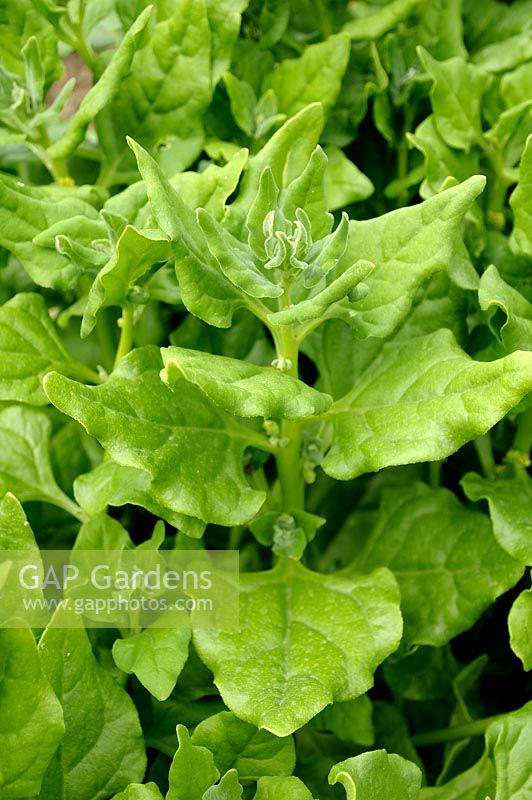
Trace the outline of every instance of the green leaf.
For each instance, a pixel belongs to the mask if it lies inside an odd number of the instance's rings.
[[[206,8],[211,32],[212,58],[212,81],[213,87],[217,84],[222,75],[229,67],[231,59],[233,45],[237,39],[241,25],[241,16],[249,4],[249,0],[206,0]]]
[[[282,191],[279,205],[287,219],[292,220],[296,219],[297,208],[304,209],[309,219],[312,233],[312,239],[316,241],[329,234],[333,223],[333,216],[327,213],[328,209],[325,188],[325,179],[328,159],[321,147],[317,146],[312,153],[307,164],[300,174],[291,181]],[[276,205],[272,202],[269,207],[264,207],[260,223],[261,227],[265,216]],[[246,222],[249,229],[251,228],[249,215]]]
[[[526,672],[532,670],[532,589],[522,591],[514,602],[510,611],[508,619],[508,623],[510,634],[510,643],[513,651],[519,657]]]
[[[263,90],[273,89],[278,100],[278,108],[280,112],[292,116],[313,102],[321,102],[326,113],[333,106],[339,93],[343,76],[347,67],[350,48],[349,38],[344,34],[331,36],[325,41],[308,46],[299,58],[283,60],[263,83]]]
[[[171,255],[169,243],[159,232],[140,232],[128,224],[117,242],[113,256],[98,274],[88,294],[81,327],[81,336],[85,337],[94,329],[99,311],[103,308],[111,306],[123,307],[129,302],[132,290],[138,280],[148,272],[154,265],[166,261]]]
[[[255,119],[255,109],[257,102],[257,98],[252,87],[247,81],[241,80],[228,71],[224,76],[224,83],[230,100],[231,112],[235,121],[242,131],[252,138],[254,134],[256,124]]]
[[[291,775],[290,777],[263,777],[259,779],[257,786],[257,791],[253,800],[277,800],[281,797],[285,800],[313,800],[312,795],[300,779]]]
[[[479,168],[479,159],[478,152],[474,147],[468,153],[449,147],[438,131],[434,115],[430,115],[417,126],[414,134],[408,133],[407,138],[409,143],[414,145],[423,154],[425,161],[425,177],[420,189],[421,196],[426,198],[438,193],[449,176],[459,181],[466,180],[469,176],[478,172]]]
[[[56,373],[47,374],[44,382],[45,392],[55,407],[74,418],[101,443],[115,461],[124,466],[145,470],[151,475],[150,494],[153,501],[182,514],[225,525],[240,524],[251,518],[261,506],[264,498],[263,493],[250,488],[244,476],[243,455],[245,447],[263,438],[209,403],[203,394],[190,384],[184,382],[179,397],[160,380],[159,374],[163,364],[157,348],[147,347],[137,349],[124,358],[105,385],[91,388],[67,379]]]
[[[421,772],[418,766],[396,754],[389,754],[384,750],[376,750],[350,758],[334,766],[329,775],[329,784],[334,785],[339,783],[344,787],[348,800],[387,800],[392,797],[396,800],[418,800],[421,786]]]
[[[164,147],[159,156],[161,162],[172,174],[192,164],[201,151],[204,135],[201,119],[212,97],[211,68],[211,35],[205,0],[177,0],[168,9],[171,13],[156,23],[148,43],[136,53],[130,70],[114,99],[100,116],[98,122],[99,140],[108,155],[111,176],[130,168],[130,153],[122,148],[125,136],[132,136],[148,148]]]
[[[407,645],[420,644],[440,646],[471,626],[498,596],[515,584],[522,575],[523,567],[500,548],[494,537],[487,517],[463,507],[452,493],[445,489],[434,490],[423,484],[414,484],[408,488],[387,489],[384,493],[377,523],[362,552],[348,570],[369,571],[379,567],[387,567],[394,575],[400,587],[401,605],[405,626],[404,640]]]
[[[373,13],[368,14],[346,23],[343,27],[343,31],[348,34],[351,40],[356,42],[361,41],[378,39],[390,30],[396,27],[399,23],[408,18],[418,5],[420,5],[421,0],[393,0]]]
[[[292,737],[279,738],[265,730],[259,730],[253,725],[241,720],[230,712],[224,712],[209,717],[198,725],[192,737],[192,743],[206,748],[212,752],[216,766],[222,774],[234,768],[241,780],[256,780],[263,776],[286,776],[291,774],[295,765],[295,749]]]
[[[424,67],[434,81],[431,93],[431,102],[434,114],[434,124],[445,142],[450,146],[468,151],[470,147],[478,143],[482,134],[481,117],[481,99],[490,82],[489,76],[480,68],[468,63],[460,56],[439,63],[426,51],[420,47],[418,53]]]
[[[210,253],[206,238],[196,219],[194,212],[184,204],[179,195],[168,182],[155,162],[138,144],[131,142],[154,214],[160,227],[169,236],[175,257],[176,271],[184,304],[191,312],[210,324],[219,327],[229,327],[234,313],[239,308],[245,306],[250,302],[243,291],[237,288],[222,272],[218,261]]]
[[[408,341],[386,343],[376,360],[371,363],[348,394],[333,404],[328,412],[334,427],[333,444],[323,463],[324,471],[338,479],[349,479],[369,471],[376,471],[386,466],[436,460],[448,456],[464,444],[486,432],[532,389],[532,354],[519,351],[493,362],[475,362],[459,347],[450,331],[442,330],[433,334]]]
[[[402,628],[396,586],[387,570],[380,570],[369,577],[357,576],[350,578],[320,575],[310,571],[292,559],[281,559],[270,572],[242,573],[240,581],[240,629],[231,631],[193,627],[195,646],[202,660],[214,674],[214,679],[227,706],[242,719],[279,736],[286,736],[304,724],[329,703],[351,699],[366,692],[373,683],[373,672],[379,663],[398,646]]]
[[[0,39],[2,43],[2,66],[9,71],[22,77],[24,73],[24,65],[22,57],[22,50],[25,43],[32,37],[36,37],[40,52],[46,78],[45,87],[49,88],[50,84],[61,76],[62,66],[57,53],[57,38],[51,25],[42,15],[38,7],[30,0],[3,0],[2,7],[2,15],[0,19]]]
[[[366,694],[356,699],[332,704],[319,713],[312,721],[311,725],[319,730],[330,731],[342,740],[370,747],[375,743],[375,736],[372,717],[372,702]]]
[[[491,481],[473,473],[467,473],[461,481],[464,492],[470,500],[477,501],[487,499],[495,536],[501,546],[511,555],[523,563],[532,564],[532,521],[530,517],[530,505],[532,501],[532,480],[525,474],[518,478],[508,478]]]
[[[313,389],[297,379],[276,368],[258,366],[244,361],[176,347],[161,348],[165,368],[161,376],[163,381],[180,393],[183,377],[203,391],[211,401],[229,413],[242,417],[286,418],[291,419],[323,414],[330,406],[332,398]]]
[[[514,216],[514,225],[510,241],[513,249],[517,252],[521,252],[532,257],[532,135],[527,140],[520,164],[520,172],[518,185],[510,197],[510,203]]]
[[[87,192],[82,188],[57,186],[30,186],[8,175],[0,175],[0,244],[16,256],[32,279],[41,286],[66,290],[71,289],[76,283],[82,270],[57,251],[33,244],[34,237],[54,224],[79,215],[95,221],[98,217],[97,211],[87,200]]]
[[[113,797],[112,800],[163,800],[163,797],[155,783],[151,782],[147,784],[131,784],[123,791]]]
[[[479,287],[479,301],[481,309],[489,314],[489,326],[495,336],[502,344],[505,352],[512,352],[517,349],[526,350],[532,350],[532,305],[520,293],[505,282],[499,274],[496,267],[492,265],[482,274]]]
[[[276,298],[283,294],[283,289],[265,276],[255,265],[248,248],[229,233],[207,212],[203,209],[198,209],[197,218],[206,240],[209,250],[225,276],[235,286],[253,298]]]
[[[194,745],[185,726],[177,725],[177,734],[179,747],[174,757],[170,768],[169,779],[170,787],[165,800],[202,800],[205,792],[218,780],[220,774],[214,762],[212,753],[206,748]]]
[[[492,762],[484,755],[473,767],[458,775],[448,782],[440,786],[432,787],[424,787],[421,791],[421,800],[484,800],[488,797],[494,797],[495,785]]]
[[[496,781],[497,788],[493,800],[527,800],[532,790],[532,701],[519,710],[505,716],[491,724],[486,733],[486,744],[487,750],[495,765]]]
[[[376,268],[367,281],[368,295],[357,302],[355,310],[345,310],[345,314],[357,337],[364,338],[368,336],[383,337],[391,333],[404,318],[410,309],[417,290],[434,273],[447,268],[455,249],[463,218],[478,194],[482,191],[485,181],[482,177],[476,176],[417,205],[396,210],[375,219],[350,222],[347,249],[338,266],[338,272],[349,267],[360,258],[375,264]]]
[[[66,733],[47,771],[40,797],[44,800],[57,800],[75,797],[79,800],[103,800],[125,788],[130,783],[142,780],[146,764],[143,738],[136,710],[127,693],[95,659],[87,634],[81,624],[77,628],[61,629],[61,612],[57,612],[39,642],[39,652],[43,669],[63,707]]]
[[[0,411],[0,492],[11,491],[23,502],[39,500],[60,507],[77,518],[83,517],[81,510],[58,486],[51,467],[49,451],[51,431],[51,424],[45,413],[28,407],[20,406],[11,406]]]
[[[223,776],[218,784],[207,789],[203,796],[203,800],[241,800],[243,789],[238,780],[238,773],[234,770],[230,770]]]
[[[224,225],[236,236],[242,237],[245,220],[259,189],[261,177],[265,168],[270,168],[276,184],[281,189],[287,186],[305,170],[317,145],[324,124],[323,111],[321,103],[313,103],[302,110],[289,120],[274,134],[260,151],[249,159],[248,166],[243,178],[238,197],[229,207]]]
[[[20,293],[0,307],[0,330],[1,334],[0,349],[0,399],[5,400],[13,400],[34,405],[44,405],[48,402],[40,384],[45,373],[52,369],[69,374],[76,373],[76,364],[63,346],[54,326],[42,297],[36,294]]]
[[[160,701],[167,700],[187,659],[191,631],[188,623],[178,628],[162,628],[158,627],[148,628],[125,639],[117,639],[113,646],[113,656],[118,668],[129,674],[134,674],[150,693]]]
[[[24,627],[15,629],[0,628],[0,706],[2,710],[0,725],[0,746],[2,754],[0,770],[0,791],[3,799],[40,796],[41,784],[49,763],[65,731],[61,705],[44,674],[39,660],[36,643],[32,631]],[[3,523],[7,511],[4,500],[0,506],[0,512]]]
[[[333,211],[366,199],[373,194],[375,189],[371,180],[365,175],[358,168],[344,153],[340,148],[329,144],[325,149],[328,160],[325,176],[325,193],[329,210]]]
[[[179,513],[155,498],[151,488],[152,479],[148,471],[119,464],[108,458],[89,473],[77,477],[74,483],[74,494],[77,502],[90,516],[105,510],[107,506],[122,506],[130,504],[145,508],[156,516],[164,519],[190,537],[197,538],[202,536],[205,526],[200,520]]]
[[[87,128],[100,111],[105,108],[119,90],[123,79],[129,74],[133,58],[141,43],[144,30],[148,23],[152,10],[151,6],[143,11],[127,33],[114,53],[109,63],[96,84],[84,95],[76,112],[71,118],[65,132],[48,150],[48,155],[54,159],[64,159],[71,155],[84,140]]]

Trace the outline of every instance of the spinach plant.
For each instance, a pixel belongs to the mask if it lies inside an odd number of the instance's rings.
[[[489,1],[481,21],[471,0],[397,0],[359,4],[303,0],[174,0],[163,2],[4,0],[0,5],[0,401],[0,551],[90,551],[239,550],[239,626],[201,625],[194,613],[179,627],[142,626],[116,617],[107,629],[66,628],[59,609],[45,630],[0,626],[0,797],[93,800],[327,800],[334,797],[418,800],[527,800],[532,790],[531,620],[532,486],[530,475],[532,371],[532,119],[530,42],[522,27],[532,11],[531,0]],[[0,564],[3,610],[14,608],[20,592],[7,555]],[[74,78],[59,81],[66,61],[91,87],[80,94]]]

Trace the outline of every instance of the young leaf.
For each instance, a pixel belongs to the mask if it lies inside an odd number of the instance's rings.
[[[433,87],[431,91],[431,101],[434,114],[434,124],[444,140],[450,146],[468,151],[473,145],[478,144],[482,134],[481,119],[481,99],[490,82],[489,76],[480,68],[468,63],[461,57],[455,57],[443,62],[436,61],[427,51],[420,47],[418,53],[424,67],[433,79]]]
[[[387,800],[391,795],[396,800],[418,800],[421,786],[421,772],[418,766],[396,754],[389,754],[384,750],[374,750],[346,760],[334,766],[329,775],[329,783],[333,785],[340,783],[345,789],[348,800],[383,800]]]
[[[324,471],[338,479],[346,479],[387,466],[446,457],[468,441],[486,432],[532,389],[532,355],[527,352],[517,352],[493,362],[475,362],[458,347],[450,331],[442,331],[409,341],[385,344],[377,359],[368,367],[350,392],[331,406],[327,413],[333,421],[334,437],[331,449],[323,461]]]
[[[124,307],[129,301],[137,280],[147,273],[155,264],[165,262],[171,255],[170,244],[159,232],[139,232],[134,227],[127,225],[117,242],[115,251],[111,259],[99,272],[88,294],[81,327],[81,336],[86,337],[94,329],[99,311],[103,308],[111,306]]]
[[[34,244],[34,237],[54,224],[79,215],[95,221],[98,217],[97,210],[86,200],[87,192],[83,189],[55,185],[51,186],[30,186],[8,175],[0,175],[0,244],[15,255],[33,280],[41,286],[69,290],[75,285],[81,272],[80,268],[56,251]]]
[[[0,399],[5,400],[13,400],[34,405],[44,405],[48,402],[41,385],[44,374],[53,369],[59,372],[69,374],[79,374],[85,372],[83,365],[76,363],[65,349],[53,324],[43,299],[40,295],[28,293],[20,293],[0,307],[0,329],[2,333],[0,347]]]
[[[123,791],[113,797],[112,800],[163,800],[163,797],[155,783],[151,782],[147,784],[131,784]]]
[[[257,791],[253,800],[277,800],[281,797],[285,800],[313,800],[312,795],[300,779],[294,776],[288,777],[264,777],[260,778],[257,784]]]
[[[358,302],[354,312],[346,314],[357,337],[364,338],[369,336],[384,337],[391,333],[404,318],[410,309],[417,290],[435,272],[447,268],[455,247],[464,216],[484,186],[485,178],[477,175],[461,184],[446,190],[420,204],[396,210],[375,219],[350,222],[347,248],[337,270],[346,269],[358,260],[363,259],[375,264],[376,270],[368,279],[368,295]]]
[[[532,501],[532,481],[525,473],[522,480],[518,478],[510,478],[490,481],[474,473],[467,473],[461,481],[464,492],[470,500],[477,501],[484,499],[488,501],[489,509],[495,536],[501,546],[516,559],[526,564],[532,564],[532,521],[530,517],[530,509]]]
[[[491,265],[482,275],[479,287],[479,299],[480,307],[489,314],[489,325],[496,338],[502,342],[505,352],[509,353],[519,349],[524,350],[532,350],[532,305],[521,294],[502,279],[495,266]]]
[[[179,513],[225,525],[240,524],[251,518],[263,503],[264,493],[251,489],[244,476],[243,455],[245,448],[261,438],[255,432],[240,425],[225,413],[211,404],[200,391],[190,384],[184,383],[178,399],[172,390],[161,381],[159,374],[163,365],[158,349],[151,347],[137,349],[124,358],[104,386],[90,388],[52,372],[45,377],[44,386],[46,394],[58,409],[78,420],[88,432],[96,438],[118,464],[144,470],[151,475],[150,494],[152,500]]]
[[[206,8],[211,32],[212,54],[212,83],[214,87],[230,64],[232,49],[241,27],[241,15],[246,9],[248,4],[247,0],[206,0]]]
[[[366,694],[353,700],[335,703],[327,707],[312,720],[312,726],[319,730],[330,731],[341,740],[370,747],[375,743],[372,702]]]
[[[0,411],[0,492],[11,491],[23,502],[39,500],[59,507],[78,518],[84,518],[81,510],[57,485],[51,466],[49,451],[51,431],[51,424],[45,413],[23,406],[11,406]]]
[[[380,570],[369,576],[340,577],[315,574],[292,559],[280,559],[275,568],[267,573],[242,573],[240,583],[240,628],[236,632],[194,627],[194,642],[201,659],[214,672],[214,679],[227,706],[242,719],[279,736],[286,736],[304,724],[330,702],[350,699],[366,692],[373,682],[373,672],[379,663],[398,646],[402,628],[395,582],[387,570]],[[313,604],[308,603],[308,596],[313,596]]]
[[[207,789],[203,796],[203,800],[241,800],[243,789],[238,779],[238,774],[236,770],[230,770],[223,776],[218,784]]]
[[[39,652],[43,669],[63,707],[66,733],[49,767],[43,782],[42,799],[59,800],[75,797],[79,800],[103,800],[125,788],[130,782],[142,781],[146,764],[143,738],[136,710],[127,693],[95,659],[87,634],[81,623],[76,628],[62,629],[60,612],[57,612],[39,642]]]
[[[291,419],[323,414],[330,406],[332,398],[315,390],[278,369],[270,367],[260,367],[244,361],[176,347],[161,348],[165,368],[161,374],[163,381],[180,393],[183,377],[201,389],[211,401],[229,413],[242,417],[286,418]]]
[[[325,146],[325,151],[328,161],[325,172],[325,195],[327,199],[328,209],[332,211],[342,208],[352,203],[363,201],[373,194],[375,190],[372,182],[352,161],[348,159],[340,148],[333,145]]]
[[[531,199],[532,193],[532,135],[527,140],[526,146],[523,152],[520,164],[519,182],[510,199],[510,203],[514,216],[514,226],[510,242],[513,248],[517,251],[532,257],[532,203]]]
[[[177,725],[177,734],[179,746],[173,759],[169,774],[170,787],[165,800],[202,800],[206,791],[218,780],[220,774],[214,762],[212,753],[204,747],[193,745],[187,729],[184,725]]]
[[[234,768],[241,780],[257,780],[263,776],[290,776],[295,766],[295,749],[292,737],[277,737],[265,730],[258,730],[255,726],[241,720],[230,712],[224,712],[209,717],[198,725],[192,737],[192,743],[206,748],[212,752],[216,766],[222,774]]]
[[[499,720],[492,723],[486,732],[486,748],[495,765],[495,769],[497,790],[495,794],[495,800],[527,800],[532,789],[532,702],[529,702],[519,710],[504,716]]]
[[[324,41],[307,47],[298,59],[287,59],[281,62],[264,83],[263,90],[273,89],[278,99],[278,108],[280,112],[292,116],[313,102],[321,102],[325,112],[333,106],[340,90],[342,79],[348,63],[350,47],[349,38],[343,34],[337,34]]]
[[[414,484],[410,488],[390,489],[384,493],[377,524],[360,555],[346,572],[367,571],[384,566],[392,571],[400,587],[401,605],[405,627],[404,639],[407,644],[440,646],[471,626],[497,597],[516,583],[522,575],[523,567],[500,548],[492,533],[488,517],[464,508],[451,492],[445,489],[433,490],[423,484]]]
[[[160,701],[166,700],[170,695],[187,659],[191,632],[188,623],[176,628],[163,628],[159,627],[147,628],[138,633],[123,639],[117,639],[113,646],[113,657],[119,669],[129,674],[134,674],[150,693]]]
[[[0,705],[2,712],[0,731],[1,764],[0,769],[0,794],[6,798],[41,797],[41,785],[49,763],[65,731],[60,703],[42,670],[33,633],[29,628],[0,628]],[[3,518],[5,509],[4,502],[0,507]]]
[[[205,236],[196,219],[194,212],[183,203],[178,194],[170,185],[153,159],[136,143],[130,142],[135,153],[153,211],[162,230],[169,236],[175,257],[176,271],[184,303],[190,311],[212,325],[219,327],[229,327],[234,313],[238,308],[246,306],[249,302],[244,292],[236,287],[222,272],[218,261],[210,253]]]
[[[528,589],[523,591],[514,602],[510,611],[508,619],[508,623],[510,635],[510,642],[512,649],[522,662],[524,670],[529,671],[532,669],[532,589]]]
[[[151,5],[143,11],[124,37],[98,81],[84,96],[77,111],[71,118],[64,134],[48,150],[49,157],[64,159],[71,155],[82,142],[88,126],[97,115],[111,100],[118,91],[123,80],[129,73],[134,56],[141,42],[143,33],[152,11]]]
[[[343,27],[343,31],[348,34],[351,40],[356,42],[368,40],[376,40],[395,27],[401,22],[409,17],[410,15],[421,2],[421,0],[393,0],[385,6],[374,12],[348,22]]]

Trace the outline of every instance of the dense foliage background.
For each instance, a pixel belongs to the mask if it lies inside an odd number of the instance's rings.
[[[143,0],[0,0],[0,549],[239,548],[241,573],[240,629],[154,629],[64,630],[56,617],[44,632],[0,626],[0,798],[235,800],[387,799],[402,800],[530,800],[532,796],[532,588],[532,484],[528,472],[532,439],[532,2],[484,0],[157,0],[148,8]],[[15,591],[8,562],[0,564],[4,609]]]

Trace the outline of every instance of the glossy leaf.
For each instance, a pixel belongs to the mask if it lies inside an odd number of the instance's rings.
[[[306,722],[330,702],[347,700],[364,693],[372,684],[373,670],[399,643],[401,628],[396,585],[386,570],[377,572],[368,577],[358,576],[347,578],[313,573],[291,559],[281,559],[275,568],[268,572],[241,575],[240,628],[236,632],[195,627],[193,640],[201,658],[214,674],[214,679],[226,704],[239,717],[278,736],[286,736]],[[311,607],[306,600],[311,594],[315,600]],[[307,670],[311,661],[312,671]]]
[[[260,367],[243,361],[175,347],[161,349],[165,369],[162,374],[162,379],[179,394],[184,378],[202,390],[212,402],[226,411],[240,417],[285,418],[290,419],[322,414],[328,409],[332,401],[330,397],[314,390],[300,381],[273,367]]]
[[[513,650],[523,663],[524,669],[528,671],[532,669],[532,589],[528,589],[523,591],[514,602],[510,611],[508,622],[510,634],[510,643]]]
[[[520,351],[493,362],[475,362],[460,349],[449,331],[442,330],[434,334],[397,344],[390,342],[384,346],[380,355],[365,371],[353,389],[327,412],[334,424],[334,438],[332,446],[323,463],[326,472],[337,479],[346,479],[387,466],[446,457],[468,441],[486,432],[532,389],[531,355]],[[352,441],[357,443],[356,450],[351,447]]]
[[[440,646],[471,626],[497,597],[517,582],[524,568],[500,548],[492,533],[488,518],[482,514],[465,509],[453,495],[445,489],[433,490],[422,484],[415,484],[407,490],[390,489],[384,495],[377,523],[362,552],[350,569],[369,571],[379,567],[387,567],[395,576],[401,591],[401,608],[404,618],[406,643]]]
[[[387,800],[392,792],[395,800],[418,800],[421,786],[421,773],[418,766],[396,754],[389,754],[384,750],[377,750],[359,755],[341,762],[333,767],[329,775],[329,783],[333,785],[339,783],[344,787],[348,800]]]
[[[532,137],[529,137],[521,159],[520,168],[519,182],[510,199],[510,204],[514,214],[514,226],[511,239],[511,244],[517,251],[532,256],[532,207],[531,203],[532,169]]]
[[[212,753],[204,747],[194,745],[185,726],[177,725],[177,734],[179,746],[173,759],[169,774],[170,786],[165,800],[202,800],[204,794],[218,779],[220,774],[214,763]]]

